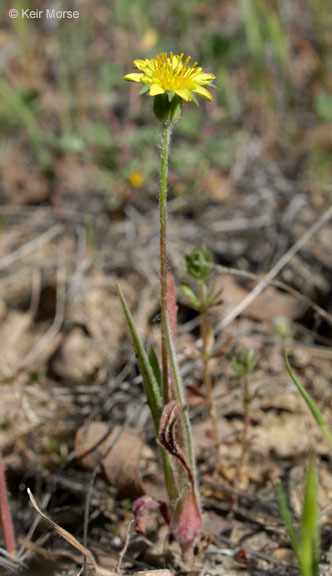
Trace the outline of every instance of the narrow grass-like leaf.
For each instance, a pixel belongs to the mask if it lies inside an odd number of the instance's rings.
[[[321,412],[309,394],[298,380],[294,374],[290,365],[286,352],[285,353],[285,362],[287,370],[291,378],[297,387],[312,413],[323,434],[330,451],[332,452],[332,435],[329,430]]]
[[[117,285],[117,288],[120,299],[126,318],[131,335],[140,371],[143,379],[146,395],[157,433],[158,433],[160,420],[162,411],[162,400],[159,388],[159,386],[141,340],[136,329],[135,324],[124,295],[119,285]]]
[[[6,110],[7,118],[13,118],[22,125],[29,137],[39,162],[42,167],[47,167],[50,162],[49,154],[45,145],[44,136],[40,128],[35,115],[31,110],[18,91],[10,87],[3,78],[0,78],[0,114],[3,108]]]
[[[199,309],[201,305],[199,298],[198,298],[194,292],[187,284],[183,283],[182,285],[182,289],[184,293],[188,298],[190,301],[190,302],[194,308]]]
[[[292,515],[290,511],[286,494],[281,484],[275,486],[275,490],[279,509],[281,517],[285,525],[286,532],[289,538],[291,545],[296,556],[298,556],[298,550],[299,544],[298,537],[296,531],[294,527]]]
[[[158,359],[154,349],[151,345],[148,351],[148,359],[153,372],[156,380],[158,384],[161,395],[162,393],[162,376],[160,368]]]
[[[318,495],[318,482],[316,470],[312,459],[310,459],[305,482],[303,510],[301,521],[301,536],[299,548],[299,559],[304,576],[318,576],[319,572],[320,544],[319,512]]]
[[[157,380],[152,367],[147,356],[143,345],[135,327],[134,321],[123,293],[119,285],[117,285],[118,292],[131,335],[140,371],[143,379],[145,391],[157,434],[158,434],[161,415],[162,411],[163,403]],[[165,477],[165,481],[169,497],[171,503],[174,503],[178,497],[178,492],[175,479],[172,457],[161,447],[161,455]]]

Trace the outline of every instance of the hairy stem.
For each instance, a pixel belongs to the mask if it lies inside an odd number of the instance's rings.
[[[167,310],[167,220],[167,183],[168,163],[169,147],[171,128],[169,121],[165,121],[162,126],[161,133],[161,160],[160,183],[160,194],[159,198],[160,216],[160,286],[161,308],[161,344],[162,366],[163,397],[165,406],[169,401],[168,370],[168,364],[167,341],[165,330],[165,325]]]

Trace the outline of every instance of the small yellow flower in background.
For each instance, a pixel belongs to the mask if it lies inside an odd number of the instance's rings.
[[[158,34],[156,30],[152,28],[149,28],[144,34],[142,40],[142,45],[144,49],[148,50],[154,47],[156,44],[158,40]]]
[[[143,175],[139,172],[132,172],[129,177],[129,182],[133,188],[141,188],[143,184],[144,180]]]
[[[134,65],[142,72],[126,74],[125,80],[136,82],[141,82],[150,86],[149,93],[150,96],[155,96],[169,92],[173,92],[185,101],[195,100],[193,92],[209,100],[212,100],[212,94],[203,86],[208,86],[215,77],[215,75],[202,72],[202,68],[198,66],[197,61],[192,65],[188,65],[191,59],[190,55],[183,61],[184,54],[174,55],[171,51],[168,57],[168,53],[164,52],[156,56],[156,58],[143,60],[134,60]]]

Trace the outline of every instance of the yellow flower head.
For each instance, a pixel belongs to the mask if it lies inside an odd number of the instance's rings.
[[[184,54],[174,55],[171,51],[168,57],[168,53],[164,52],[156,56],[156,58],[143,60],[134,60],[134,65],[142,72],[126,74],[125,80],[136,82],[141,82],[150,86],[149,93],[150,96],[155,96],[169,92],[173,92],[185,101],[195,100],[193,93],[198,94],[207,99],[212,101],[212,94],[204,87],[209,85],[215,77],[214,74],[202,73],[202,68],[198,66],[196,61],[193,65],[189,65],[190,55],[183,61]]]
[[[132,172],[129,177],[129,182],[133,188],[141,188],[144,182],[144,180],[143,175],[139,172]]]

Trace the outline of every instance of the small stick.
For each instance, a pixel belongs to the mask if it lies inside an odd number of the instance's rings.
[[[63,227],[57,223],[56,225],[46,231],[36,238],[34,238],[16,249],[9,254],[4,257],[0,260],[0,270],[2,270],[31,252],[42,245],[48,242],[57,236],[63,231]]]

